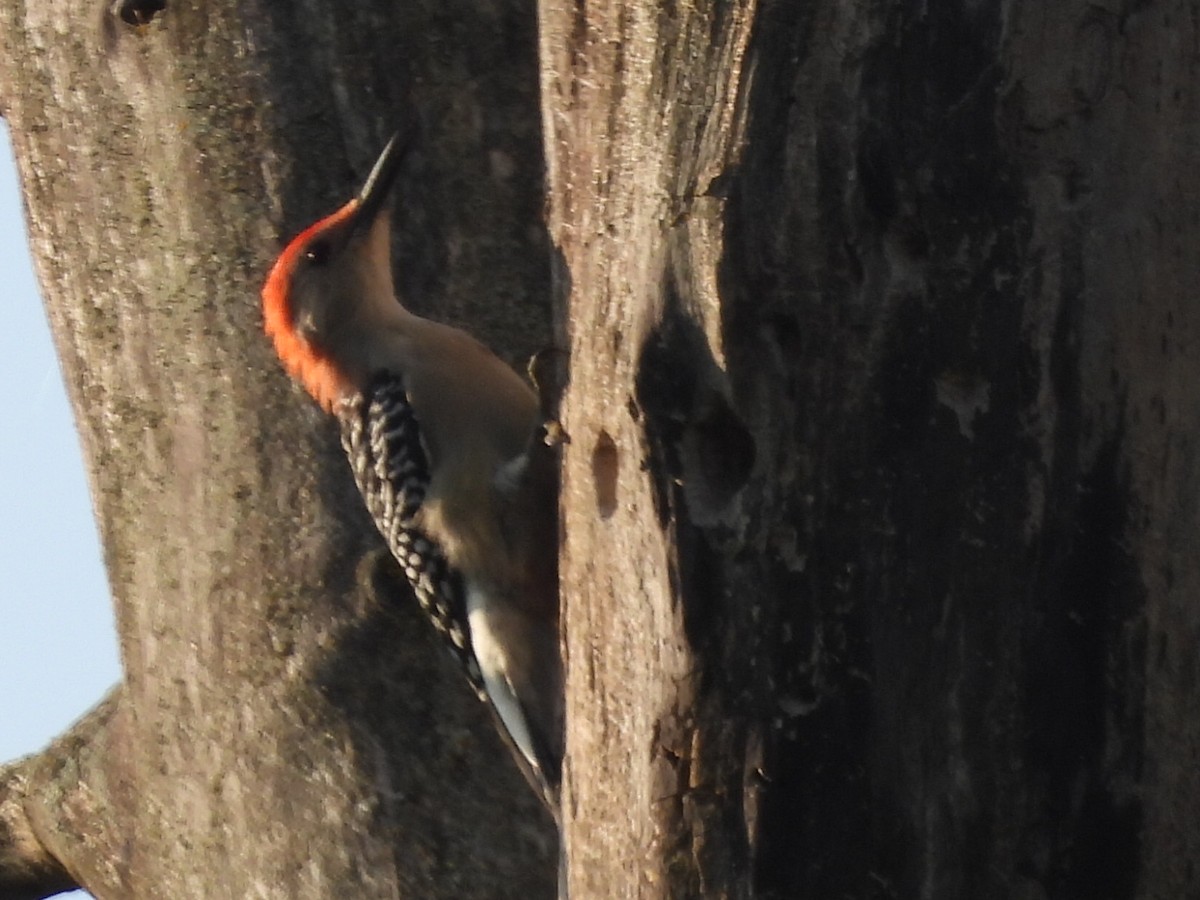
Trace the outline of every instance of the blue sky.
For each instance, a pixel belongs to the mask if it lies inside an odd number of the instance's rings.
[[[0,762],[37,751],[96,703],[120,675],[112,611],[78,441],[31,264],[13,158],[6,127],[0,119],[0,259],[8,294],[0,306],[0,382],[9,385],[8,421],[0,431],[0,603],[4,639],[0,662]],[[87,898],[87,894],[76,892],[62,897]]]

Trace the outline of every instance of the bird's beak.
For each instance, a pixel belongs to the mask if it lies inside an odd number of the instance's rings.
[[[407,154],[411,141],[402,139],[398,131],[389,141],[381,153],[366,180],[357,198],[357,205],[354,212],[353,231],[368,230],[383,208],[400,168],[401,163]]]

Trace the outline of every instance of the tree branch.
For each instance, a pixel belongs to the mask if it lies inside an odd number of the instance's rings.
[[[0,767],[0,895],[11,900],[34,900],[77,887],[74,879],[40,841],[25,805],[29,789],[28,768],[36,762],[35,758],[27,757]]]
[[[103,770],[120,712],[121,688],[115,688],[92,710],[41,752],[0,766],[0,896],[8,900],[34,900],[78,887],[81,881],[68,870],[65,861],[86,865],[86,860],[105,861],[87,880],[92,889],[120,887],[119,854],[114,854],[114,810],[120,807],[108,790],[121,784],[103,778]],[[87,844],[88,853],[81,853],[76,844]]]

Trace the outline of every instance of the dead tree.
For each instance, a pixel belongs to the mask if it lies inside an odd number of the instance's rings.
[[[567,829],[573,897],[980,898],[1184,897],[1200,895],[1200,655],[1196,385],[1200,379],[1193,329],[1200,325],[1199,24],[1189,5],[796,3],[748,2],[543,4],[540,36],[552,237],[563,258],[571,381],[565,399],[563,591],[569,675]]]
[[[0,103],[17,141],[42,280],[81,426],[118,607],[127,678],[119,693],[45,754],[10,766],[0,788],[0,876],[50,888],[81,882],[101,896],[517,896],[550,891],[552,843],[516,778],[499,782],[489,730],[399,604],[327,429],[286,385],[257,334],[256,283],[283,236],[339,202],[385,136],[389,111],[414,104],[429,134],[401,188],[398,282],[411,302],[472,327],[516,359],[552,339],[564,350],[561,586],[569,686],[565,832],[572,898],[1186,898],[1200,893],[1200,714],[1195,391],[1200,239],[1198,27],[1184,2],[915,5],[856,2],[546,3],[536,12],[497,4],[306,6],[304,16],[242,4],[236,11],[171,5],[146,26],[124,26],[120,13],[0,6]]]

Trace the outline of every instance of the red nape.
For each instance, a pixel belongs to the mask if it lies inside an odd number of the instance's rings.
[[[358,207],[358,199],[353,199],[338,210],[307,228],[291,241],[272,267],[262,290],[264,331],[273,340],[275,349],[286,371],[306,389],[326,412],[330,412],[347,387],[345,379],[334,363],[295,331],[290,296],[293,277],[305,250],[316,236],[344,221]]]

